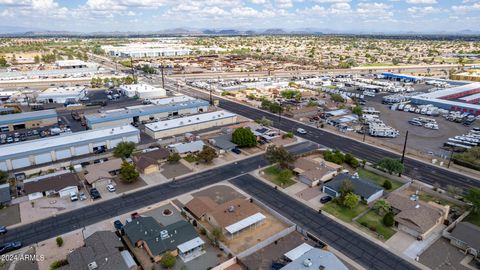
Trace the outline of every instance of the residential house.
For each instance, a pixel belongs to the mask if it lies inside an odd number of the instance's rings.
[[[229,134],[225,134],[219,135],[210,139],[209,140],[210,143],[217,148],[218,148],[225,151],[229,151],[237,147],[237,145],[236,144],[232,142],[232,135],[230,132]]]
[[[203,141],[199,140],[200,141],[196,141],[185,143],[180,143],[169,145],[168,148],[172,153],[177,153],[181,155],[184,154],[192,153],[196,153],[202,151],[203,147],[205,144]]]
[[[465,251],[466,253],[471,254],[475,257],[479,257],[480,251],[480,227],[468,222],[459,222],[455,227],[450,234],[450,243],[455,246]]]
[[[73,251],[67,255],[67,260],[68,264],[57,269],[60,270],[89,270],[93,269],[98,270],[134,270],[139,269],[130,253],[125,249],[121,240],[114,232],[108,231],[97,231],[85,239],[85,245]]]
[[[159,171],[159,166],[161,161],[163,161],[167,159],[170,153],[167,149],[163,148],[159,148],[149,151],[143,152],[134,156],[135,165],[140,172],[144,174],[150,174]]]
[[[296,160],[293,165],[293,172],[297,174],[299,181],[308,185],[311,187],[319,185],[324,183],[330,180],[335,176],[336,176],[341,166],[324,161],[318,161],[305,157],[303,157]]]
[[[0,205],[6,204],[10,202],[11,201],[10,186],[7,182],[6,184],[1,184],[0,187]]]
[[[24,180],[24,190],[30,200],[38,199],[44,196],[49,196],[59,194],[60,197],[68,197],[72,193],[78,193],[80,184],[80,180],[78,176],[74,173],[67,171],[62,171],[55,173]]]
[[[205,243],[199,236],[192,225],[188,222],[184,220],[176,222],[167,226],[163,226],[156,221],[153,217],[142,217],[134,218],[131,222],[126,223],[124,230],[126,236],[132,245],[143,248],[150,257],[156,262],[160,261],[164,254],[169,253],[174,256],[179,256],[183,261],[188,261],[202,255],[204,252],[203,248]]]
[[[418,239],[426,239],[437,226],[441,225],[448,216],[449,208],[448,206],[441,206],[437,204],[419,201],[417,195],[412,195],[411,197],[398,193],[393,192],[387,198],[387,200],[390,204],[395,215],[395,225],[398,229],[407,233]]]
[[[111,159],[102,163],[93,164],[86,166],[85,171],[86,169],[86,173],[84,176],[88,184],[95,186],[98,182],[103,181],[109,182],[119,173],[121,166],[123,162],[121,159]]]
[[[350,180],[353,186],[353,192],[357,195],[368,204],[376,200],[382,196],[384,191],[383,188],[369,181],[358,176],[358,174],[353,175],[345,174],[339,174],[330,181],[324,184],[322,188],[322,191],[334,197],[340,197],[340,189],[343,182],[347,180]]]
[[[248,200],[241,198],[237,198],[221,204],[218,204],[208,197],[196,197],[185,205],[185,209],[194,215],[197,219],[206,221],[213,227],[222,228],[222,231],[228,236],[233,237],[236,235],[249,228],[253,228],[264,222],[266,218],[261,212],[260,208]]]
[[[348,270],[348,268],[332,253],[328,251],[317,248],[312,248],[307,251],[302,255],[297,258],[284,266],[285,267],[279,268],[282,270],[303,270],[314,269],[327,270],[331,269],[340,270]]]

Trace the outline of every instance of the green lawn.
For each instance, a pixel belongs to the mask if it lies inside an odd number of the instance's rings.
[[[353,218],[354,218],[363,212],[367,210],[367,206],[361,203],[358,204],[355,208],[351,209],[341,206],[336,203],[332,201],[332,202],[328,203],[322,207],[322,211],[323,210],[346,222],[351,222]]]
[[[379,215],[375,212],[375,211],[371,210],[364,215],[358,219],[356,221],[361,225],[373,232],[383,236],[383,240],[387,240],[388,239],[396,233],[396,231],[391,228],[385,226],[382,221],[383,217]]]
[[[403,185],[403,183],[374,173],[366,170],[364,169],[359,169],[358,172],[359,176],[372,182],[382,187],[385,180],[389,180],[392,184],[392,189],[386,191],[392,191],[398,188]]]
[[[463,220],[469,222],[478,226],[480,226],[480,213],[474,214],[475,213],[471,213]]]
[[[265,174],[264,173],[264,178],[265,178],[276,185],[285,188],[295,184],[295,181],[291,178],[293,178],[293,172],[289,169],[283,169],[275,165],[262,170]]]

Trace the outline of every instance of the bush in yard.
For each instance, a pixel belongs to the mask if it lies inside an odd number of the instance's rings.
[[[348,193],[345,197],[343,201],[343,205],[348,208],[351,209],[355,208],[358,204],[359,203],[359,199],[358,196],[352,193]]]
[[[385,215],[383,218],[383,222],[385,226],[390,227],[394,225],[394,214],[391,212],[390,212],[386,214]]]
[[[55,270],[59,268],[68,264],[68,262],[65,258],[65,260],[57,260],[53,262],[52,263],[50,266],[50,270]]]
[[[392,184],[389,180],[385,180],[382,186],[387,190],[393,189],[392,188]]]
[[[180,161],[181,157],[178,153],[174,152],[176,153],[172,153],[168,156],[167,160],[168,162],[173,164],[174,163],[178,163]]]
[[[289,138],[293,138],[294,136],[295,135],[291,132],[288,132],[282,135],[283,140],[284,139]]]
[[[256,146],[257,142],[257,138],[249,128],[237,128],[232,134],[232,142],[236,144],[240,147],[251,147]]]
[[[169,269],[173,267],[176,263],[176,259],[175,256],[174,256],[169,253],[168,253],[161,257],[160,263],[164,268]]]
[[[216,151],[212,147],[205,145],[204,144],[202,151],[200,151],[197,155],[198,158],[206,163],[210,163],[212,162],[214,158],[218,157],[218,155]]]
[[[63,245],[64,242],[62,237],[57,237],[56,239],[56,243],[58,247],[64,246]]]
[[[399,174],[403,173],[404,170],[404,166],[399,159],[391,158],[389,158],[387,157],[382,159],[378,162],[377,166],[385,170],[389,173],[391,174],[394,173]]]
[[[120,177],[123,182],[128,184],[136,182],[138,180],[139,174],[136,170],[136,169],[134,165],[127,162],[123,162],[120,169]]]
[[[288,167],[288,164],[294,162],[296,159],[296,157],[290,153],[282,146],[271,145],[267,147],[265,155],[266,159],[272,164],[277,163],[281,166],[279,167],[284,168]]]

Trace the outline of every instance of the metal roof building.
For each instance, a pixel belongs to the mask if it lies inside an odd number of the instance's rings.
[[[388,79],[403,81],[409,81],[413,82],[422,81],[423,79],[423,78],[415,76],[406,75],[402,74],[397,74],[385,72],[380,74],[385,78]]]
[[[0,115],[0,131],[4,132],[18,130],[27,128],[32,128],[43,127],[52,125],[57,124],[58,119],[56,110],[53,109],[49,110],[45,110],[28,112],[18,113],[14,114]]]
[[[85,115],[87,126],[92,129],[129,124],[133,122],[150,121],[157,119],[165,118],[172,116],[194,114],[201,112],[205,112],[208,110],[209,102],[202,100],[193,100],[184,102],[156,105],[146,105],[130,107],[116,110],[108,111],[98,114]]]
[[[21,142],[0,146],[0,170],[8,171],[47,163],[78,156],[89,154],[101,149],[112,149],[119,143],[123,141],[128,141],[136,143],[140,142],[140,131],[131,125],[72,133],[65,133],[61,135],[34,140]]]

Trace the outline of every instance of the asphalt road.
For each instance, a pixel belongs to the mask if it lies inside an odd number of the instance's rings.
[[[399,257],[380,246],[374,243],[344,226],[334,221],[326,216],[315,211],[285,194],[260,181],[251,175],[247,174],[230,180],[233,184],[249,194],[256,199],[262,202],[282,215],[291,220],[299,226],[313,234],[326,243],[342,253],[351,259],[359,263],[367,269],[396,269],[400,270],[409,269],[417,269],[417,267]]]
[[[10,229],[8,233],[0,236],[0,244],[12,241],[22,241],[24,246],[33,244],[92,224],[126,213],[131,212],[143,207],[189,192],[244,174],[256,169],[261,166],[265,166],[269,163],[264,159],[262,155],[252,157],[233,163],[218,167],[162,185],[151,187],[108,200],[98,202],[92,205],[61,214],[49,218]],[[309,151],[317,146],[310,142],[305,142],[288,147],[289,151],[299,154]]]
[[[224,99],[220,99],[220,107],[237,114],[253,119],[260,119],[263,117],[273,121],[275,128],[279,128],[285,131],[290,131],[295,132],[297,128],[301,127],[308,132],[304,135],[298,134],[296,135],[330,148],[339,150],[350,153],[359,158],[374,163],[385,157],[400,158],[400,155],[348,138],[340,136],[291,120],[287,118],[282,118],[279,122],[279,117],[259,109],[254,108]],[[466,189],[473,187],[480,187],[480,181],[471,177],[467,177],[452,171],[434,166],[408,157],[405,157],[405,172],[404,174],[412,178],[432,185],[436,183],[445,188],[448,185],[452,185]],[[198,97],[206,100],[210,99],[206,93],[192,90],[190,87],[179,87],[180,91],[190,95],[194,94]],[[178,89],[170,85],[165,85],[172,90]]]

